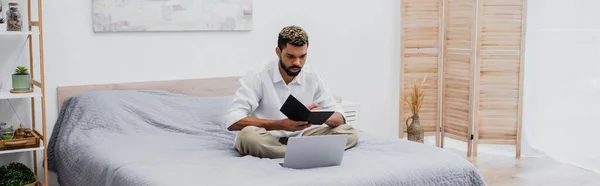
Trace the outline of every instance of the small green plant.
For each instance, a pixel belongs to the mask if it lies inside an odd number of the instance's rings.
[[[30,74],[28,72],[28,68],[24,66],[17,66],[17,68],[15,70],[15,75],[26,75]]]
[[[7,165],[0,167],[0,185],[5,186],[21,186],[25,185],[30,184],[36,181],[36,179],[33,173],[30,168],[29,168],[25,165],[21,163],[15,162],[14,162]]]
[[[3,134],[0,136],[0,140],[9,140],[13,138],[14,137],[10,134]]]

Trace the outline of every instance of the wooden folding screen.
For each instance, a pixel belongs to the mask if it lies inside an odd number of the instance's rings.
[[[443,73],[442,116],[442,120],[441,124],[442,128],[441,138],[442,144],[445,137],[463,141],[468,143],[468,148],[467,152],[470,156],[471,150],[472,118],[473,82],[476,46],[474,41],[476,40],[476,30],[477,0],[446,0],[444,4],[445,9],[444,14],[445,16],[444,21],[445,41],[444,46]]]
[[[441,60],[442,40],[442,1],[438,0],[403,0],[402,5],[402,15],[401,58],[402,62],[401,73],[401,94],[400,101],[411,87],[414,80],[421,81],[427,73],[427,80],[423,88],[426,95],[419,114],[420,118],[420,122],[424,129],[427,136],[434,135],[439,139],[439,96],[440,88],[439,84]],[[405,122],[412,114],[408,106],[401,103],[400,116],[400,137],[404,137],[406,131]],[[436,144],[440,145],[437,139]]]
[[[450,138],[467,142],[469,156],[473,150],[476,154],[478,144],[511,144],[516,146],[516,155],[520,157],[520,146],[523,81],[523,61],[525,37],[526,0],[402,0],[401,94],[403,98],[415,79],[421,79],[427,72],[426,99],[420,114],[421,123],[426,128],[426,135],[436,135],[436,145],[443,146],[443,139]],[[400,137],[405,135],[405,121],[412,113],[406,104],[402,103],[400,114]]]
[[[476,153],[478,144],[507,144],[516,145],[516,156],[520,157],[520,145],[523,81],[523,63],[525,36],[526,0],[478,0],[479,7],[478,24],[478,44],[477,67],[475,79],[476,83],[475,109],[474,144],[473,149]]]

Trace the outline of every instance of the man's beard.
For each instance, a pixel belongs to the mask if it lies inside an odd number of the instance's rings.
[[[294,65],[291,66],[287,68],[285,66],[283,63],[284,62],[280,59],[279,61],[281,68],[285,71],[288,76],[290,76],[294,77],[298,75],[301,71],[302,68],[298,66]],[[292,68],[297,68],[298,70],[298,72],[293,72],[289,70]]]

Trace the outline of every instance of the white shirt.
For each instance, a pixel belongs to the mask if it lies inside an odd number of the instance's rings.
[[[284,114],[280,112],[280,108],[290,94],[295,97],[307,107],[313,103],[318,104],[322,109],[335,111],[340,113],[346,119],[343,110],[329,91],[320,77],[305,64],[298,76],[295,77],[292,82],[286,85],[279,71],[279,61],[275,60],[265,65],[261,70],[248,73],[239,80],[241,85],[235,94],[231,105],[226,115],[225,128],[226,129],[244,117],[251,116],[263,119],[277,120],[287,118]],[[287,137],[291,137],[300,135],[306,130],[316,127],[323,127],[327,125],[315,125],[303,130],[294,132],[274,130],[269,131],[274,138]]]

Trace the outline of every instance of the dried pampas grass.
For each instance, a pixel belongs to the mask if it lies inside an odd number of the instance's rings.
[[[423,85],[424,84],[426,80],[427,75],[426,73],[421,83],[419,83],[415,80],[414,80],[412,88],[404,98],[404,100],[408,105],[410,108],[413,115],[418,115],[419,112],[424,98],[424,94]]]

